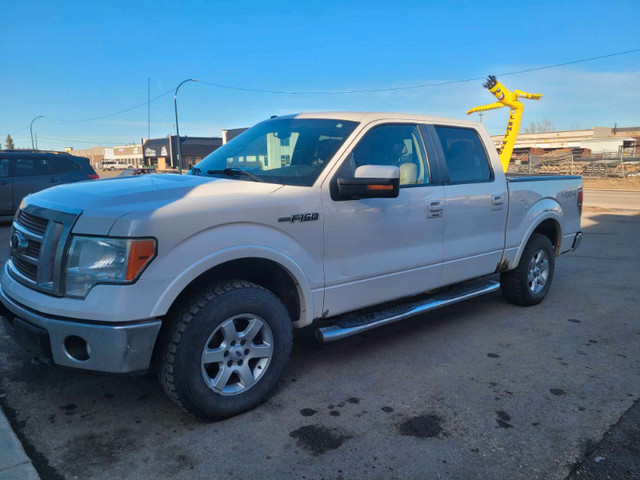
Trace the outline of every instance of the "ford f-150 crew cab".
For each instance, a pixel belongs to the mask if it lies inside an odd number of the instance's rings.
[[[293,329],[313,326],[320,341],[331,341],[501,288],[507,301],[528,307],[543,300],[551,284],[556,256],[579,247],[582,187],[581,177],[506,177],[487,131],[478,123],[427,116],[377,113],[306,113],[265,120],[213,152],[184,175],[148,175],[60,186],[26,197],[14,218],[11,233],[10,258],[0,272],[0,296],[6,328],[20,345],[56,365],[108,372],[126,373],[154,369],[169,397],[188,411],[204,419],[221,418],[253,408],[269,396],[284,371],[292,349]],[[500,282],[489,275],[499,272]]]

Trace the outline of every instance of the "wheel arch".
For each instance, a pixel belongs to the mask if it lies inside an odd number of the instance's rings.
[[[512,268],[516,268],[520,260],[524,250],[531,237],[535,233],[539,233],[545,235],[551,242],[554,248],[554,255],[556,256],[560,255],[561,244],[562,240],[562,230],[558,214],[554,211],[548,211],[535,220],[537,221],[531,225],[524,236],[511,265]]]
[[[245,280],[258,284],[275,294],[283,302],[289,313],[295,327],[302,327],[311,323],[314,317],[313,298],[310,286],[301,268],[291,259],[271,250],[253,247],[248,252],[241,249],[230,249],[224,252],[220,252],[213,258],[206,258],[193,265],[176,277],[160,296],[153,310],[153,316],[164,316],[203,285],[231,279]]]

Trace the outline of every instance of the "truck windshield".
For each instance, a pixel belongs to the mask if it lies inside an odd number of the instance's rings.
[[[311,186],[340,147],[359,123],[350,121],[326,119],[305,119],[283,118],[264,121],[251,128],[213,152],[196,165],[190,174],[214,176],[224,176],[240,180],[261,180],[265,182],[289,185]],[[237,170],[248,172],[253,175],[245,175]]]

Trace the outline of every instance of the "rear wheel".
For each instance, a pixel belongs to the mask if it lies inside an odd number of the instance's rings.
[[[542,234],[534,233],[527,244],[516,269],[502,273],[500,279],[503,296],[510,302],[522,306],[530,306],[540,303],[545,297],[550,287],[553,277],[555,262],[553,246],[549,238]]]
[[[253,408],[267,399],[275,387],[287,364],[292,349],[292,324],[286,308],[274,294],[259,286],[249,282],[236,280],[221,283],[204,291],[194,300],[186,304],[176,319],[166,342],[160,377],[163,387],[172,400],[192,414],[206,420],[212,420],[232,416]]]

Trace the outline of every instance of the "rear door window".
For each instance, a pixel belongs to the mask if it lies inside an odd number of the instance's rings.
[[[70,172],[79,169],[79,166],[71,160],[66,158],[61,157],[57,158],[49,159],[54,174],[60,174]]]
[[[48,158],[16,158],[14,166],[14,176],[18,177],[27,176],[50,175],[51,171]]]
[[[492,180],[492,175],[487,154],[481,141],[475,129],[454,127],[436,126],[435,127],[444,154],[449,173],[449,179],[450,183],[461,183],[486,182]]]
[[[7,158],[3,158],[1,159],[0,160],[0,178],[8,177],[9,175],[9,159]]]

